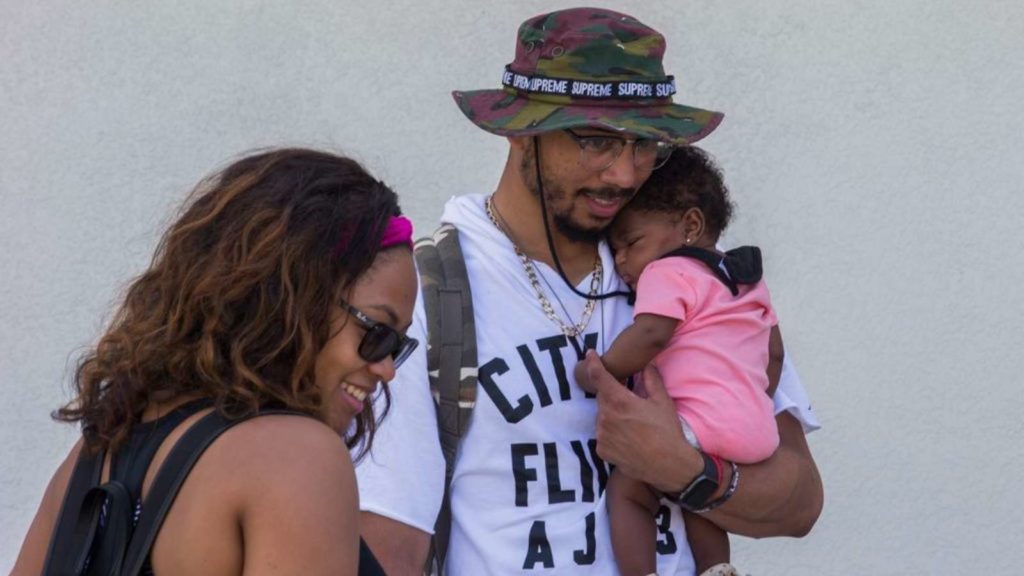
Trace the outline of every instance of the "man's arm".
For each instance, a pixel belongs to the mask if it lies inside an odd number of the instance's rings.
[[[389,518],[369,512],[362,512],[360,519],[361,532],[364,540],[386,573],[391,576],[419,576],[423,574],[430,543],[430,535],[416,528]]]
[[[625,389],[605,370],[596,353],[589,352],[586,359],[588,374],[598,391],[597,450],[601,458],[619,467],[625,474],[647,483],[665,493],[680,492],[704,467],[699,453],[684,440],[673,402],[668,396],[657,370],[650,366],[645,369],[644,382],[648,397],[642,398]],[[729,531],[755,537],[804,535],[809,531],[820,513],[823,499],[821,482],[798,421],[785,413],[777,417],[780,430],[780,447],[769,460],[753,465],[739,467],[741,480],[734,496],[724,506],[707,517]]]
[[[810,451],[800,422],[786,411],[776,415],[780,438],[779,448],[769,459],[752,465],[739,466],[740,480],[736,492],[726,504],[704,516],[728,532],[756,538],[776,536],[802,537],[810,532],[821,512],[824,498],[822,481]]]
[[[445,486],[445,461],[441,452],[435,406],[427,379],[427,346],[421,345],[408,358],[389,385],[391,393],[391,407],[386,420],[378,429],[371,450],[356,466],[360,501],[360,526],[363,539],[387,573],[393,576],[422,575],[429,547],[430,535],[440,508]],[[422,297],[418,297],[413,322],[407,335],[427,343]],[[381,393],[375,398],[374,411],[379,414],[383,409],[384,398]]]

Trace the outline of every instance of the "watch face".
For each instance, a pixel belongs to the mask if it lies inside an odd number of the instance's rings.
[[[688,509],[698,509],[703,507],[710,499],[718,487],[718,483],[712,478],[702,476],[695,480],[681,496],[679,500],[681,505]]]
[[[705,465],[704,469],[683,491],[677,500],[680,506],[687,510],[696,510],[704,507],[718,488],[718,469],[713,459],[706,454],[701,453]]]

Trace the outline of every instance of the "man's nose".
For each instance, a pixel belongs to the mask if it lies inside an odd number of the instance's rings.
[[[601,180],[606,183],[616,186],[623,189],[636,189],[639,185],[639,172],[635,164],[635,142],[628,142],[622,151],[613,163],[601,173]]]

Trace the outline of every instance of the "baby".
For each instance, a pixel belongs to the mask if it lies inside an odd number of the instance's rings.
[[[720,172],[705,152],[692,146],[676,149],[665,165],[659,168],[615,220],[608,235],[618,273],[637,295],[633,323],[619,335],[601,358],[607,370],[622,382],[654,361],[676,406],[685,439],[700,451],[718,484],[695,482],[681,494],[664,495],[696,511],[732,493],[721,483],[728,462],[750,464],[768,458],[779,445],[769,382],[776,386],[782,369],[782,342],[766,285],[761,280],[760,250],[749,246],[723,254],[715,248],[719,237],[727,225],[733,210]],[[608,484],[608,501],[614,554],[622,574],[646,576],[655,572],[655,515],[662,493],[615,470]],[[699,574],[711,568],[729,569],[729,543],[726,533],[694,512],[684,512],[686,529]],[[576,369],[576,379],[582,388],[594,392],[581,362]]]

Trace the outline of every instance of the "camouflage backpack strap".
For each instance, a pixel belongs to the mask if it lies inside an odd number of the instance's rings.
[[[477,374],[476,338],[470,288],[457,228],[449,224],[442,224],[431,237],[422,239],[416,243],[415,252],[420,277],[427,322],[427,354],[429,381],[433,397],[436,403],[439,437],[446,465],[445,493],[436,524],[427,571],[431,574],[431,566],[440,574],[444,565],[451,528],[450,489],[458,443],[468,428],[476,396]]]

